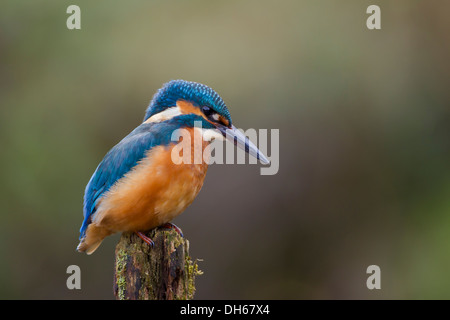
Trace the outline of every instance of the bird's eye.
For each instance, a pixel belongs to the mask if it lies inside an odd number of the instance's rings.
[[[202,109],[202,111],[208,119],[214,122],[218,122],[220,118],[219,114],[217,113],[211,108],[207,106],[203,106]]]
[[[207,106],[203,106],[202,109],[203,113],[207,116],[211,115],[213,111],[212,110],[211,108]]]

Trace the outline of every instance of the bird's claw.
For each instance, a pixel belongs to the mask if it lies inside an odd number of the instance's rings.
[[[184,237],[184,236],[180,228],[175,225],[176,224],[170,223],[166,223],[162,225],[161,224],[160,228],[170,229],[174,229],[183,239]]]
[[[154,241],[141,232],[135,232],[140,238],[150,246],[153,248],[154,246]]]

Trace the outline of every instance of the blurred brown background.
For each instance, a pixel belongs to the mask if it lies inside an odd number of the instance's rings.
[[[227,104],[237,127],[245,128],[280,129],[280,170],[276,176],[260,176],[258,165],[217,165],[210,167],[203,190],[190,208],[174,221],[190,241],[192,257],[204,259],[199,265],[205,274],[198,278],[196,299],[389,299],[450,298],[450,26],[448,1],[315,1],[71,1],[5,1],[0,3],[0,297],[4,299],[113,299],[112,287],[114,247],[119,235],[108,238],[94,255],[88,256],[75,252],[82,218],[82,199],[86,183],[107,151],[141,122],[150,98],[165,81],[179,78],[204,83],[216,89]],[[82,290],[69,291],[66,287],[66,267],[73,264],[81,266]],[[381,6],[381,30],[366,29],[366,8],[373,3]],[[381,290],[366,289],[366,268],[373,263],[381,267]],[[81,30],[66,29],[67,8],[72,3],[81,7]]]

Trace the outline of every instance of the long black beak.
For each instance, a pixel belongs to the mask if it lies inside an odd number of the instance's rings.
[[[257,147],[243,134],[233,125],[229,129],[228,127],[219,125],[217,128],[227,140],[234,143],[238,147],[255,157],[259,160],[264,164],[270,164],[270,162],[265,155],[261,153]]]

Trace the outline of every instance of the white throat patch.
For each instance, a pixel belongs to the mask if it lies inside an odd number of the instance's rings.
[[[215,140],[224,141],[224,138],[220,131],[216,129],[195,128],[196,131],[201,134],[203,141],[211,141]]]

